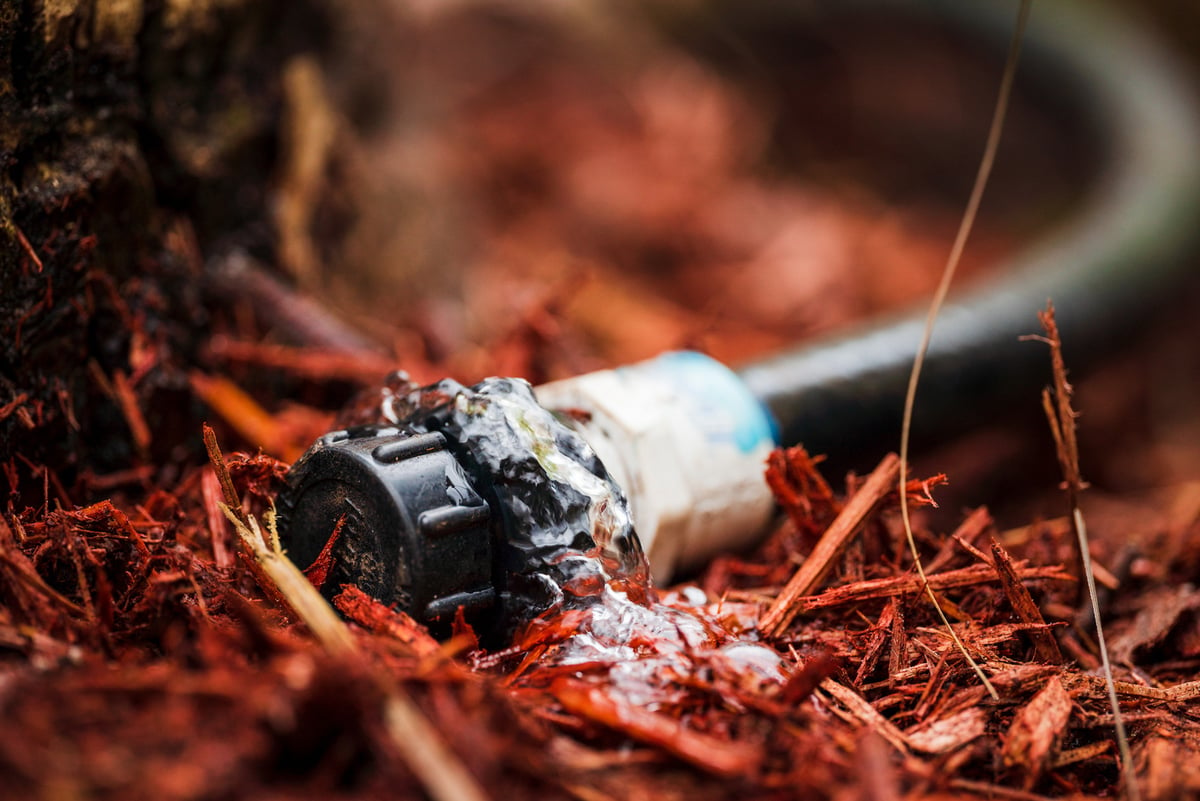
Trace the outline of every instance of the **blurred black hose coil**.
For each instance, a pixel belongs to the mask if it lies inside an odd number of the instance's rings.
[[[1073,367],[1086,370],[1148,318],[1171,290],[1190,276],[1200,229],[1200,115],[1183,71],[1145,31],[1095,3],[1056,1],[1036,4],[1023,48],[1021,71],[1034,71],[1035,80],[1061,86],[1082,107],[1101,151],[1102,173],[1069,222],[998,270],[999,277],[961,298],[952,296],[939,318],[924,369],[915,430],[918,436],[935,428],[944,433],[981,422],[985,413],[1017,398],[1033,398],[1048,376],[1045,352],[1017,339],[1039,330],[1035,313],[1052,298]],[[874,446],[896,435],[907,378],[924,323],[925,309],[748,365],[739,374],[779,421],[783,443],[803,442],[813,453]],[[902,4],[901,10],[948,22],[1002,52],[1014,20],[1014,4],[953,0]]]

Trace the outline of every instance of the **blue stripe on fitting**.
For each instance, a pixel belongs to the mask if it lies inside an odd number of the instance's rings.
[[[773,446],[780,442],[779,429],[772,415],[732,370],[708,356],[695,351],[677,351],[664,354],[654,359],[621,370],[647,370],[679,389],[681,395],[693,408],[699,427],[706,432],[711,441],[732,441],[741,452],[750,453],[765,444]]]

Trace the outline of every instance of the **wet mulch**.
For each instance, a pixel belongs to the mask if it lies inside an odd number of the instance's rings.
[[[897,510],[898,463],[889,456],[867,475],[821,476],[818,459],[799,448],[774,454],[765,474],[783,509],[777,526],[754,553],[722,556],[691,580],[639,605],[619,602],[543,614],[501,649],[483,650],[465,624],[443,643],[404,615],[347,586],[335,600],[350,636],[311,629],[252,557],[220,505],[226,495],[213,468],[198,463],[201,429],[169,433],[139,394],[158,351],[138,345],[145,371],[98,376],[144,457],[128,469],[98,475],[85,463],[76,484],[21,454],[0,465],[10,493],[0,526],[0,799],[511,799],[976,798],[1115,797],[1126,789],[1092,629],[1081,615],[1066,501],[1035,502],[1058,482],[1052,449],[1032,456],[1002,430],[980,432],[939,457],[954,486],[935,478],[909,484],[926,573],[957,634],[998,693],[993,700],[939,621],[915,572]],[[550,177],[522,190],[546,197],[502,204],[475,245],[472,270],[445,279],[474,293],[425,305],[408,328],[382,327],[390,348],[348,354],[305,308],[291,337],[267,336],[266,307],[283,297],[248,273],[214,305],[212,329],[173,375],[171,404],[204,406],[226,445],[265,449],[226,457],[234,493],[249,514],[264,516],[287,468],[352,395],[401,365],[418,381],[501,373],[541,380],[694,345],[733,362],[923,296],[959,212],[903,213],[855,186],[838,199],[738,176],[755,131],[719,82],[669,60],[646,71],[613,111],[583,103],[591,72],[540,70],[546,89],[462,110],[463,185],[513,192],[509,171]],[[1105,487],[1083,493],[1117,687],[1144,799],[1200,798],[1200,500],[1195,378],[1195,315],[1187,309],[1182,326],[1099,375],[1078,397],[1095,431],[1082,468]],[[964,486],[1005,505],[1002,525],[985,508],[932,510],[927,501]],[[19,394],[0,407],[33,432],[43,409]],[[367,285],[350,298],[386,306],[406,293]],[[983,231],[972,252],[1005,253],[1016,243]],[[154,342],[140,314],[128,315],[132,343]],[[542,138],[514,134],[513,117],[535,119]],[[396,233],[396,207],[380,203],[382,229]],[[1038,492],[1009,479],[1050,475]],[[404,291],[433,279],[407,276]]]
[[[387,712],[396,697],[410,698],[429,725],[411,730],[444,742],[435,769],[466,773],[487,797],[652,798],[1001,797],[1113,796],[1121,783],[1110,712],[1088,628],[1077,627],[1069,529],[1065,517],[1000,532],[985,509],[975,509],[951,532],[917,531],[929,578],[958,634],[1000,694],[991,699],[935,617],[913,568],[898,520],[894,457],[834,492],[802,449],[774,455],[767,476],[787,515],[752,555],[721,557],[691,583],[659,592],[659,607],[698,620],[703,636],[664,635],[635,615],[600,631],[577,610],[549,613],[531,623],[505,651],[482,651],[467,627],[441,644],[405,616],[347,587],[337,601],[353,632],[354,648],[333,651],[314,638],[248,559],[218,506],[222,491],[211,467],[196,468],[168,488],[71,510],[53,502],[6,516],[0,526],[0,795],[16,798],[401,798],[440,794],[402,743],[406,725]],[[1118,535],[1093,542],[1117,682],[1145,798],[1172,798],[1200,792],[1200,591],[1191,583],[1200,565],[1200,485],[1171,488],[1153,514],[1127,515]],[[262,514],[286,466],[266,456],[232,455],[227,464],[246,509]],[[909,484],[915,501],[925,498],[937,480]],[[579,659],[580,636],[593,638],[589,659]]]

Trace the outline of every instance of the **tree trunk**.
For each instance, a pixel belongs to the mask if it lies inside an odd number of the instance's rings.
[[[187,374],[207,330],[204,259],[228,242],[268,257],[273,247],[265,194],[276,160],[283,63],[310,44],[307,31],[319,30],[310,4],[253,0],[0,0],[0,326],[0,457],[11,491],[10,505],[55,497],[84,482],[73,498],[86,497],[91,473],[104,474],[178,459],[180,444],[194,439],[199,412],[187,387]]]

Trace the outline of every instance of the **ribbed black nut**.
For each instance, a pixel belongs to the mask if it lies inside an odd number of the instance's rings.
[[[286,489],[278,499],[280,537],[290,559],[304,569],[317,558],[342,520],[340,534],[332,549],[333,564],[321,592],[330,598],[337,595],[343,584],[353,584],[382,602],[395,605],[423,623],[450,621],[461,606],[470,616],[494,607],[500,594],[493,583],[494,536],[491,510],[439,433],[418,433],[400,428],[368,427],[325,434],[288,472]]]
[[[384,463],[394,463],[429,453],[445,449],[446,443],[444,436],[436,432],[430,432],[401,437],[392,438],[374,447],[371,454],[375,460]]]

